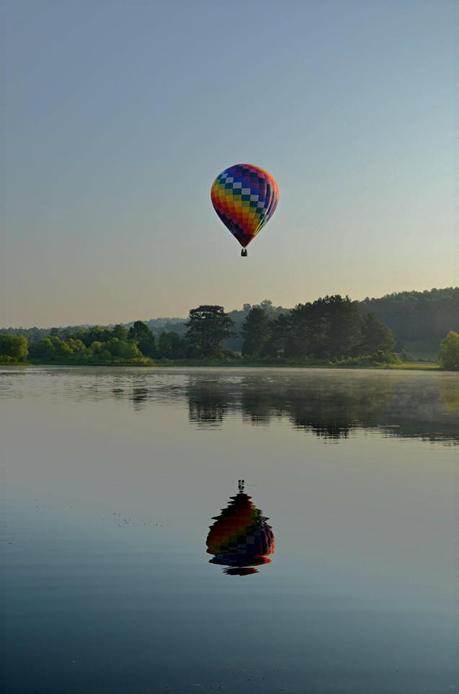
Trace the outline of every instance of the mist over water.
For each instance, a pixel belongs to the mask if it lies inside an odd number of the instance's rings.
[[[0,446],[4,487],[2,498],[3,690],[10,692],[175,692],[251,692],[304,694],[442,694],[457,689],[456,651],[457,641],[455,513],[459,434],[459,376],[448,373],[271,369],[52,368],[5,368],[0,371]]]

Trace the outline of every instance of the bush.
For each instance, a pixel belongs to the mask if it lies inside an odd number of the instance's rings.
[[[445,339],[441,342],[439,359],[441,367],[448,370],[459,370],[459,332],[450,331]]]

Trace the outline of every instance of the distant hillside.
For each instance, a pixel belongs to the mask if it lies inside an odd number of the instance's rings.
[[[387,325],[393,330],[397,341],[396,350],[405,352],[407,356],[416,359],[435,359],[438,353],[439,344],[451,329],[459,332],[459,287],[421,291],[410,291],[395,293],[379,298],[367,298],[359,303],[364,313],[373,312]],[[6,332],[26,335],[32,342],[52,333],[63,335],[72,333],[77,328],[90,326],[70,326],[55,328],[10,328],[0,329],[0,333]],[[173,331],[182,336],[186,330],[186,318],[153,318],[145,321],[156,336],[165,331]],[[227,347],[234,350],[240,350],[241,346],[240,330],[244,320],[253,305],[246,303],[241,309],[228,312],[235,324],[235,335],[227,343]],[[266,300],[259,304],[274,317],[290,309],[279,306],[273,306],[272,301]],[[133,322],[123,324],[128,328]],[[304,302],[305,298],[300,298],[298,302]]]
[[[459,331],[459,287],[453,288],[427,290],[422,292],[414,291],[395,293],[379,298],[366,299],[360,303],[365,312],[373,312],[389,327],[393,330],[397,340],[396,350],[405,350],[412,358],[435,358],[438,353],[439,343],[450,330]]]
[[[156,336],[165,331],[170,332],[175,332],[181,336],[186,332],[185,324],[187,319],[175,317],[176,318],[155,318],[144,321]],[[131,323],[127,323],[125,327],[130,327]]]

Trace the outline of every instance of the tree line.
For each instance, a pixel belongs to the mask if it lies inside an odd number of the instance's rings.
[[[369,298],[357,302],[362,315],[373,313],[393,332],[395,339],[395,351],[400,354],[403,360],[433,360],[437,357],[441,340],[451,331],[459,332],[459,287],[393,293],[380,298]],[[60,327],[57,332],[49,328],[0,328],[0,334],[10,334],[25,335],[31,343],[50,335],[57,334],[64,338],[89,326]],[[241,309],[232,310],[228,314],[233,322],[232,335],[224,341],[225,347],[234,352],[241,353],[243,340],[242,328],[248,314],[253,306],[245,303]],[[157,343],[162,332],[174,332],[183,339],[187,331],[187,318],[153,318],[145,321],[154,335]],[[270,300],[264,300],[258,305],[266,310],[270,319],[289,313],[290,308],[274,306]],[[130,328],[133,323],[126,323],[124,327]]]
[[[136,321],[129,328],[125,326],[54,329],[46,336],[30,340],[26,334],[0,333],[0,361],[5,362],[29,361],[39,363],[102,364],[131,364],[146,365],[156,363],[196,362],[221,363],[241,362],[267,364],[309,364],[362,365],[397,361],[394,333],[374,312],[362,312],[359,302],[335,294],[299,305],[290,310],[279,311],[273,309],[269,301],[249,308],[241,325],[237,326],[221,305],[204,305],[191,309],[182,335],[175,331],[165,330],[156,336],[145,322]],[[459,333],[451,332],[441,345],[440,358],[444,368],[459,369]],[[237,333],[241,350],[234,351],[231,346]]]

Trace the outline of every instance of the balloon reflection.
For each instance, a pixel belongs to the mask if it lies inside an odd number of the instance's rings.
[[[215,517],[207,538],[207,553],[214,555],[210,562],[224,566],[223,572],[228,575],[248,575],[259,572],[256,567],[272,562],[269,556],[275,552],[275,539],[271,526],[267,523],[267,519],[254,504],[251,497],[244,492],[244,481],[239,479],[237,495],[231,497],[228,505],[219,516]]]

